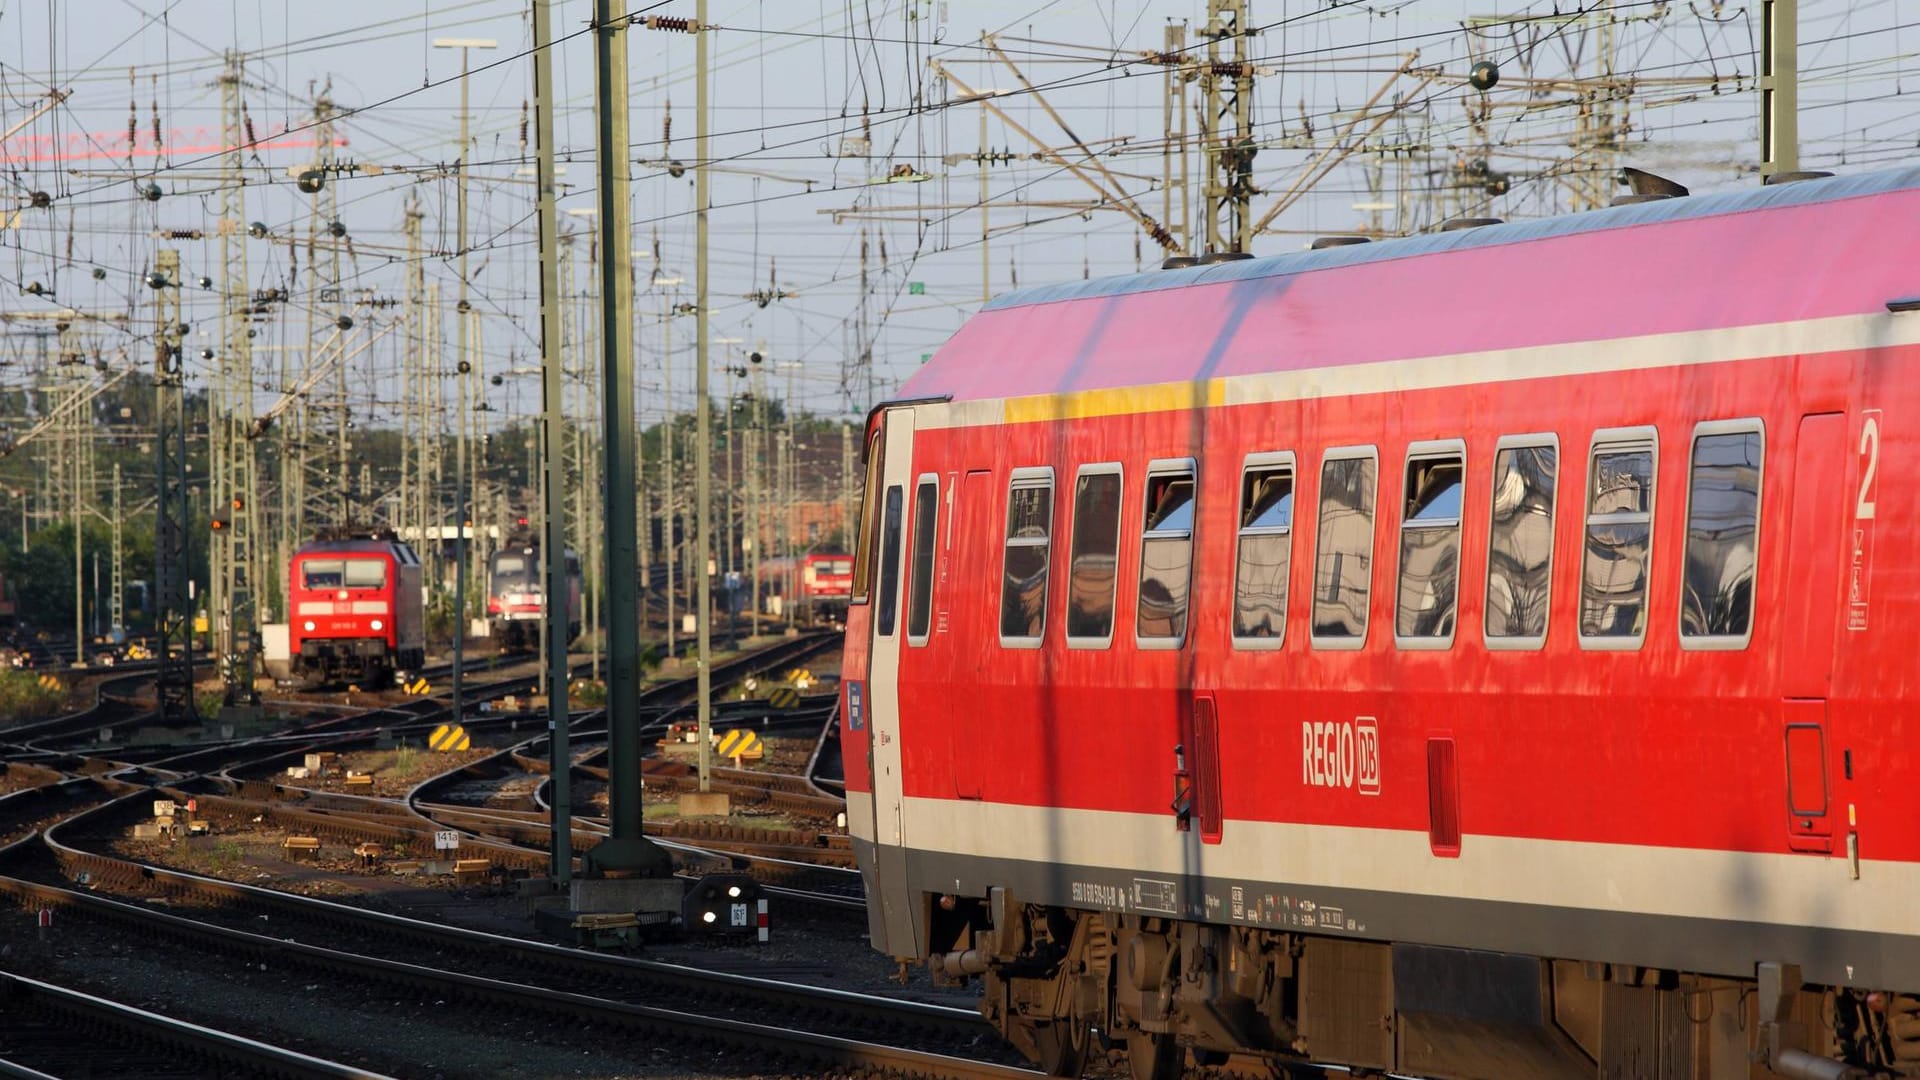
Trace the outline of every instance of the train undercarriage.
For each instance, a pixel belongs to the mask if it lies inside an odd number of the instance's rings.
[[[1527,1077],[1542,1080],[1715,1080],[1773,1075],[1808,1080],[1920,1075],[1920,997],[1804,986],[1793,964],[1760,964],[1754,980],[1715,978],[1647,968],[1379,942],[1025,904],[996,888],[986,900],[944,895],[931,904],[932,969],[937,979],[983,978],[982,1012],[1008,1040],[1053,1076],[1077,1076],[1090,1058],[1121,1047],[1136,1080],[1165,1080],[1180,1074],[1190,1054],[1196,1065],[1218,1064],[1234,1053],[1264,1058],[1278,1078],[1325,1076],[1314,1063],[1339,1064],[1362,1076],[1391,1072],[1434,1077]]]
[[[394,684],[399,672],[417,670],[424,665],[424,651],[419,649],[403,649],[396,653],[389,650],[385,642],[379,639],[358,638],[354,639],[308,639],[302,643],[295,673],[307,682],[321,686],[352,685],[371,690],[384,688]]]

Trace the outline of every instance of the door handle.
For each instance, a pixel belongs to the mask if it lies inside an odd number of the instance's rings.
[[[1175,816],[1176,830],[1184,832],[1190,829],[1193,800],[1191,778],[1186,763],[1183,744],[1176,744],[1174,751],[1175,758],[1174,781],[1174,798],[1170,808]]]

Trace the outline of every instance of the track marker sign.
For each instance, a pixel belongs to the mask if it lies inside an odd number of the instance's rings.
[[[764,745],[756,733],[747,729],[734,729],[723,734],[718,743],[718,750],[722,757],[732,758],[737,764],[742,758],[758,760],[764,756]]]
[[[445,752],[470,750],[470,738],[464,728],[459,725],[441,724],[434,729],[428,740],[431,749]]]
[[[789,684],[773,688],[769,693],[767,699],[770,706],[780,709],[792,709],[798,706],[800,695],[799,690]]]
[[[430,693],[430,685],[426,677],[417,677],[413,680],[403,685],[405,693],[411,696],[424,696]]]
[[[436,850],[458,850],[460,846],[460,836],[458,832],[453,830],[435,830],[434,835],[434,845]]]

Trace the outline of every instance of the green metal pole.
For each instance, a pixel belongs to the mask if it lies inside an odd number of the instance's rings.
[[[696,455],[696,520],[695,571],[698,583],[696,611],[697,641],[697,739],[698,787],[702,793],[710,790],[711,748],[711,576],[707,563],[714,550],[711,533],[711,438],[709,288],[708,283],[709,175],[708,62],[705,32],[707,21],[706,0],[698,0],[695,18],[701,29],[695,34],[696,54],[696,294],[697,416]]]
[[[663,876],[672,873],[669,857],[642,836],[641,745],[639,706],[640,656],[638,628],[635,384],[632,347],[633,303],[630,248],[628,103],[625,0],[595,0],[595,43],[597,110],[598,219],[601,235],[602,334],[604,389],[606,533],[609,660],[608,699],[610,836],[590,851],[586,860],[591,871]]]
[[[563,432],[562,336],[554,181],[554,134],[551,17],[551,0],[533,0],[533,70],[536,126],[537,214],[539,230],[543,409],[541,435],[545,472],[544,496],[545,534],[543,545],[550,773],[552,779],[551,876],[556,888],[567,888],[572,876],[570,765],[568,700],[567,625],[571,615],[566,577],[564,504],[567,488],[562,446]]]

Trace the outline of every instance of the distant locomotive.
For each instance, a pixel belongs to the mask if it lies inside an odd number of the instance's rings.
[[[845,647],[841,733],[850,820],[875,947],[984,984],[984,1015],[1052,1074],[1076,1074],[1097,1045],[1123,1043],[1137,1080],[1252,1053],[1287,1075],[1320,1076],[1319,1064],[1447,1078],[1920,1077],[1920,687],[1913,646],[1920,616],[1920,442],[1920,274],[1920,167],[1029,290],[990,302],[868,420],[865,502]]]
[[[321,539],[301,546],[292,557],[289,578],[289,649],[292,668],[298,678],[323,684],[350,683],[370,688],[391,683],[399,673],[419,670],[426,662],[421,564],[410,546],[392,538]]]
[[[487,588],[487,619],[491,638],[503,648],[527,648],[538,643],[544,610],[544,568],[537,543],[520,543],[495,552],[489,561]],[[567,639],[569,643],[580,635],[583,610],[580,560],[575,552],[568,550],[564,553],[567,597]]]
[[[771,615],[777,606],[784,612],[787,605],[793,605],[796,617],[810,622],[839,620],[844,617],[852,584],[852,557],[844,553],[811,553],[807,555],[772,558],[761,563],[758,571],[763,607]]]

